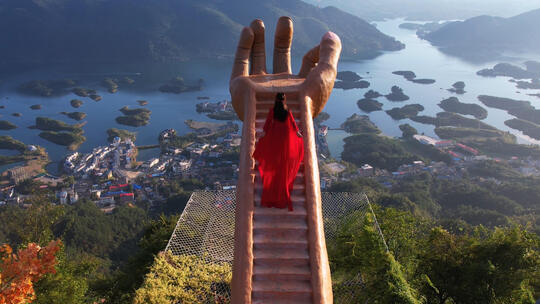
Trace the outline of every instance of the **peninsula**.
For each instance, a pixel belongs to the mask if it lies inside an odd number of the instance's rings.
[[[506,98],[485,95],[481,95],[477,97],[483,104],[489,107],[505,110],[510,114],[520,119],[529,121],[536,124],[540,124],[540,110],[533,107],[529,101],[517,100]]]
[[[447,112],[441,112],[437,113],[436,117],[426,116],[418,116],[410,117],[411,120],[421,123],[434,125],[438,127],[442,126],[459,127],[478,129],[496,130],[496,128],[476,119],[467,118],[455,113]]]
[[[358,133],[367,133],[378,134],[382,131],[368,118],[370,117],[366,115],[362,115],[354,114],[348,118],[341,126],[346,132],[355,134]]]
[[[499,76],[510,77],[516,79],[529,79],[540,78],[540,63],[535,61],[528,61],[524,63],[526,68],[524,70],[522,67],[507,63],[501,63],[497,64],[492,68],[488,68],[478,71],[477,74],[481,76],[488,77],[495,77]]]
[[[87,139],[81,133],[71,132],[67,132],[46,131],[39,133],[40,137],[56,144],[60,145],[67,146],[69,150],[75,150]]]
[[[107,134],[108,136],[107,140],[112,143],[115,137],[117,137],[121,139],[122,140],[129,139],[133,142],[135,142],[136,138],[136,132],[131,132],[127,130],[114,128],[111,128],[107,130]]]
[[[529,136],[537,140],[540,140],[540,125],[533,123],[529,121],[516,118],[508,120],[504,124],[514,129],[522,131],[524,134]]]

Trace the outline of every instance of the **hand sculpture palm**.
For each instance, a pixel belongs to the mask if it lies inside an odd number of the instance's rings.
[[[304,95],[311,98],[311,112],[314,118],[322,111],[328,99],[333,87],[337,71],[337,64],[341,50],[341,42],[338,36],[332,32],[328,32],[323,36],[320,44],[316,46],[305,54],[299,74],[295,76],[291,75],[290,49],[292,41],[293,31],[292,19],[282,16],[278,21],[276,28],[274,45],[273,74],[266,74],[266,59],[265,50],[264,25],[261,20],[254,20],[249,27],[245,27],[242,31],[237,50],[230,81],[230,90],[233,106],[240,119],[244,121],[244,102],[250,99],[245,97],[257,83],[285,78],[299,80],[298,90]],[[250,65],[251,59],[251,71],[249,71]]]

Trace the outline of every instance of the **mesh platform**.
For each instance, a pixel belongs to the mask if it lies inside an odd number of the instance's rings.
[[[210,263],[214,262],[219,263],[226,262],[232,264],[234,244],[235,196],[235,191],[197,191],[192,194],[165,249],[175,255],[196,255],[206,260]],[[368,212],[373,212],[365,193],[344,193],[322,192],[322,204],[325,235],[328,244],[337,237],[338,224],[343,217],[353,212],[363,216]],[[362,282],[359,275],[357,277],[333,286],[335,303],[348,303],[354,298],[356,293],[362,291]],[[229,286],[223,286],[223,290],[218,292],[226,296],[225,303],[229,301],[230,291]],[[381,235],[383,242],[385,238]]]

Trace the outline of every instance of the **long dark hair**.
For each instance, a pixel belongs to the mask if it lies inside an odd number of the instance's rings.
[[[286,120],[288,115],[288,110],[286,106],[285,105],[286,98],[285,94],[280,92],[276,94],[275,102],[274,107],[274,118],[282,122]]]

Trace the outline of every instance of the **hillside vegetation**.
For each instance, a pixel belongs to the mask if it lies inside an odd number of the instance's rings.
[[[294,21],[293,54],[302,55],[318,43],[325,32],[331,29],[341,37],[344,47],[342,56],[352,58],[370,58],[382,51],[400,50],[404,47],[400,42],[383,34],[373,26],[359,18],[333,7],[319,8],[298,0],[251,1],[247,0],[218,1],[212,0],[166,0],[154,1],[132,0],[79,1],[75,0],[33,1],[4,0],[0,6],[0,30],[3,35],[3,42],[0,46],[0,63],[10,64],[33,63],[110,63],[170,61],[204,58],[233,57],[241,27],[248,25],[255,18],[261,18],[266,24],[268,45],[272,46],[275,24],[280,16],[290,16]]]

